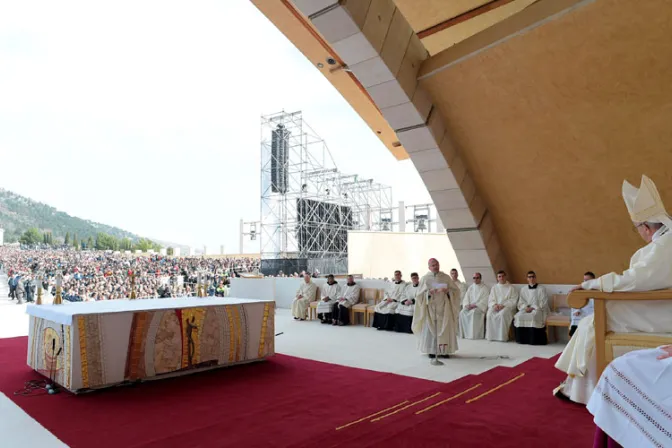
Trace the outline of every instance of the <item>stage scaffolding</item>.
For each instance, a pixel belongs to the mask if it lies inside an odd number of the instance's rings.
[[[347,230],[383,230],[391,224],[393,209],[392,189],[371,179],[364,179],[357,175],[345,174],[339,171],[325,143],[303,119],[301,112],[286,113],[285,111],[261,117],[261,209],[260,236],[262,271],[266,274],[276,274],[280,270],[287,274],[304,270],[311,272],[317,269],[322,274],[347,272]]]

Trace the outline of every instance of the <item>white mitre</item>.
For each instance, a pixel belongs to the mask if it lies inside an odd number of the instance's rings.
[[[672,230],[672,220],[666,211],[654,182],[647,176],[643,174],[639,190],[626,181],[623,182],[622,195],[631,218],[634,223],[642,223],[647,222],[662,223]]]

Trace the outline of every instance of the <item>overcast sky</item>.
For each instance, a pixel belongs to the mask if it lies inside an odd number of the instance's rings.
[[[237,252],[239,219],[259,220],[259,192],[260,116],[282,110],[303,110],[305,120],[325,139],[340,170],[373,178],[393,187],[394,201],[403,200],[410,204],[431,202],[426,189],[410,161],[397,162],[368,127],[316,68],[247,0],[172,0],[62,1],[0,0],[0,187],[49,204],[72,215],[114,225],[144,236],[213,249],[224,243],[228,253]]]

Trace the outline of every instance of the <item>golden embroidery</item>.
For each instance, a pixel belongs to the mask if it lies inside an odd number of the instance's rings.
[[[270,302],[268,302],[264,305],[263,318],[261,332],[259,347],[258,352],[258,357],[262,357],[266,354],[265,349],[267,334],[267,326],[270,306]]]
[[[70,388],[71,382],[71,352],[72,352],[70,326],[64,325],[65,347],[65,356],[66,360],[65,365],[65,374],[64,383],[66,388]]]
[[[88,364],[87,357],[86,330],[85,325],[85,317],[81,315],[77,317],[77,324],[79,340],[80,358],[81,370],[82,384],[83,388],[88,388],[89,386]]]
[[[234,361],[236,353],[235,352],[236,343],[235,338],[235,323],[233,317],[233,312],[232,310],[233,306],[224,306],[226,311],[229,325],[229,357],[228,362],[230,363]]]

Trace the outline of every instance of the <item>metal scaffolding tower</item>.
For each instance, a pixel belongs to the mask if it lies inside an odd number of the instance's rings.
[[[357,175],[344,174],[339,171],[325,143],[307,124],[300,111],[292,113],[282,112],[261,117],[261,212],[260,235],[262,272],[275,275],[281,270],[287,274],[304,270],[312,272],[316,269],[323,273],[347,273],[347,230],[382,230],[392,222],[392,187],[382,185],[370,179],[362,179]]]

